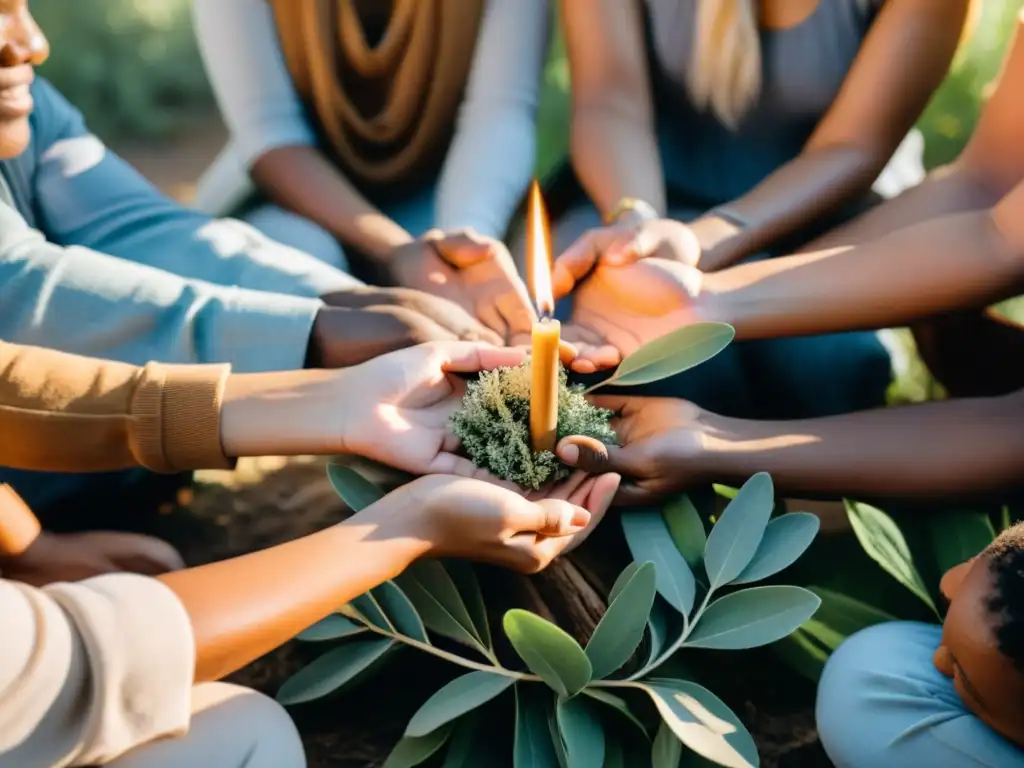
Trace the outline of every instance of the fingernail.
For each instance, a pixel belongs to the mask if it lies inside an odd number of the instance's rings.
[[[574,444],[569,444],[562,448],[559,453],[560,457],[564,463],[574,466],[577,464],[580,454],[580,450],[578,446]]]
[[[586,510],[577,506],[574,510],[570,523],[570,528],[580,529],[585,528],[591,521],[591,514]]]

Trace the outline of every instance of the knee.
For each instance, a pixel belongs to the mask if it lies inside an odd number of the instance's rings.
[[[928,700],[928,706],[938,706],[939,702],[933,694],[936,686],[941,685],[941,677],[932,664],[932,655],[941,635],[941,627],[909,622],[890,622],[865,629],[846,640],[829,659],[819,684],[816,705],[816,722],[823,747],[835,765],[852,768],[881,768],[900,764],[906,755],[899,755],[891,748],[897,736],[921,719],[923,702]]]
[[[286,710],[274,700],[254,690],[224,683],[214,683],[196,687],[193,701],[193,730],[197,723],[210,715],[221,740],[227,740],[231,734],[246,743],[237,745],[243,749],[244,757],[239,764],[249,768],[305,768],[306,762],[304,749],[297,728]]]
[[[326,230],[311,220],[278,207],[268,204],[257,208],[244,217],[244,221],[272,240],[308,254],[321,261],[344,271],[348,271],[348,262],[343,249],[335,237]]]

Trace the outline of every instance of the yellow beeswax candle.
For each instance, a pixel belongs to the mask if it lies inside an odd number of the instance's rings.
[[[560,324],[557,320],[545,318],[533,325],[532,332],[532,355],[530,413],[530,424],[532,447],[535,452],[553,451],[555,446],[558,417],[558,391]]]

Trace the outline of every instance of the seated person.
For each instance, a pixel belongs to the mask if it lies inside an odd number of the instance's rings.
[[[816,718],[821,741],[832,762],[841,768],[876,768],[988,766],[1003,768],[1024,765],[1024,624],[1024,523],[1005,531],[979,556],[947,572],[941,590],[950,603],[943,627],[909,622],[886,623],[862,631],[844,642],[828,661],[819,687]]]
[[[419,346],[345,370],[235,375],[224,366],[132,366],[85,359],[52,351],[1,345],[2,369],[12,387],[3,394],[3,440],[1,461],[45,469],[101,469],[142,463],[160,470],[230,465],[232,456],[257,453],[358,453],[413,472],[435,472],[400,488],[341,524],[292,542],[223,562],[151,577],[112,572],[75,583],[52,583],[63,574],[23,568],[40,531],[16,495],[0,493],[0,529],[7,556],[0,560],[0,613],[4,618],[4,652],[0,661],[0,764],[33,768],[110,765],[126,768],[194,766],[289,768],[304,765],[301,745],[291,721],[277,705],[252,691],[215,682],[276,647],[365,591],[393,577],[420,557],[465,557],[534,573],[590,533],[606,511],[619,481],[615,475],[588,477],[579,472],[544,498],[530,500],[505,487],[466,477],[476,469],[457,456],[444,428],[465,383],[456,375],[521,361],[524,353],[465,343]],[[8,577],[25,575],[41,589]]]
[[[176,204],[162,195],[90,134],[79,113],[44,79],[34,78],[33,67],[48,58],[48,43],[30,15],[27,0],[7,0],[0,5],[0,339],[139,364],[154,360],[170,363],[232,363],[238,372],[300,369],[306,365],[330,367],[354,364],[380,353],[430,339],[481,338],[501,343],[505,335],[491,332],[454,303],[421,292],[368,289],[338,269],[272,241],[241,222],[214,219]],[[445,259],[438,276],[452,286],[507,285],[492,242],[475,236],[432,233],[428,243]],[[91,487],[109,493],[135,484],[136,474],[62,478],[3,470],[0,480],[11,483],[39,513]],[[525,297],[514,291],[498,302],[515,322],[528,326],[534,311]]]

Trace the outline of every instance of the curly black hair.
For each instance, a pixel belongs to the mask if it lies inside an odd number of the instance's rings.
[[[1000,651],[1013,662],[1016,668],[1024,675],[1024,522],[1020,522],[1003,532],[983,554],[988,561],[993,582],[993,591],[987,606],[997,619],[996,636]]]

